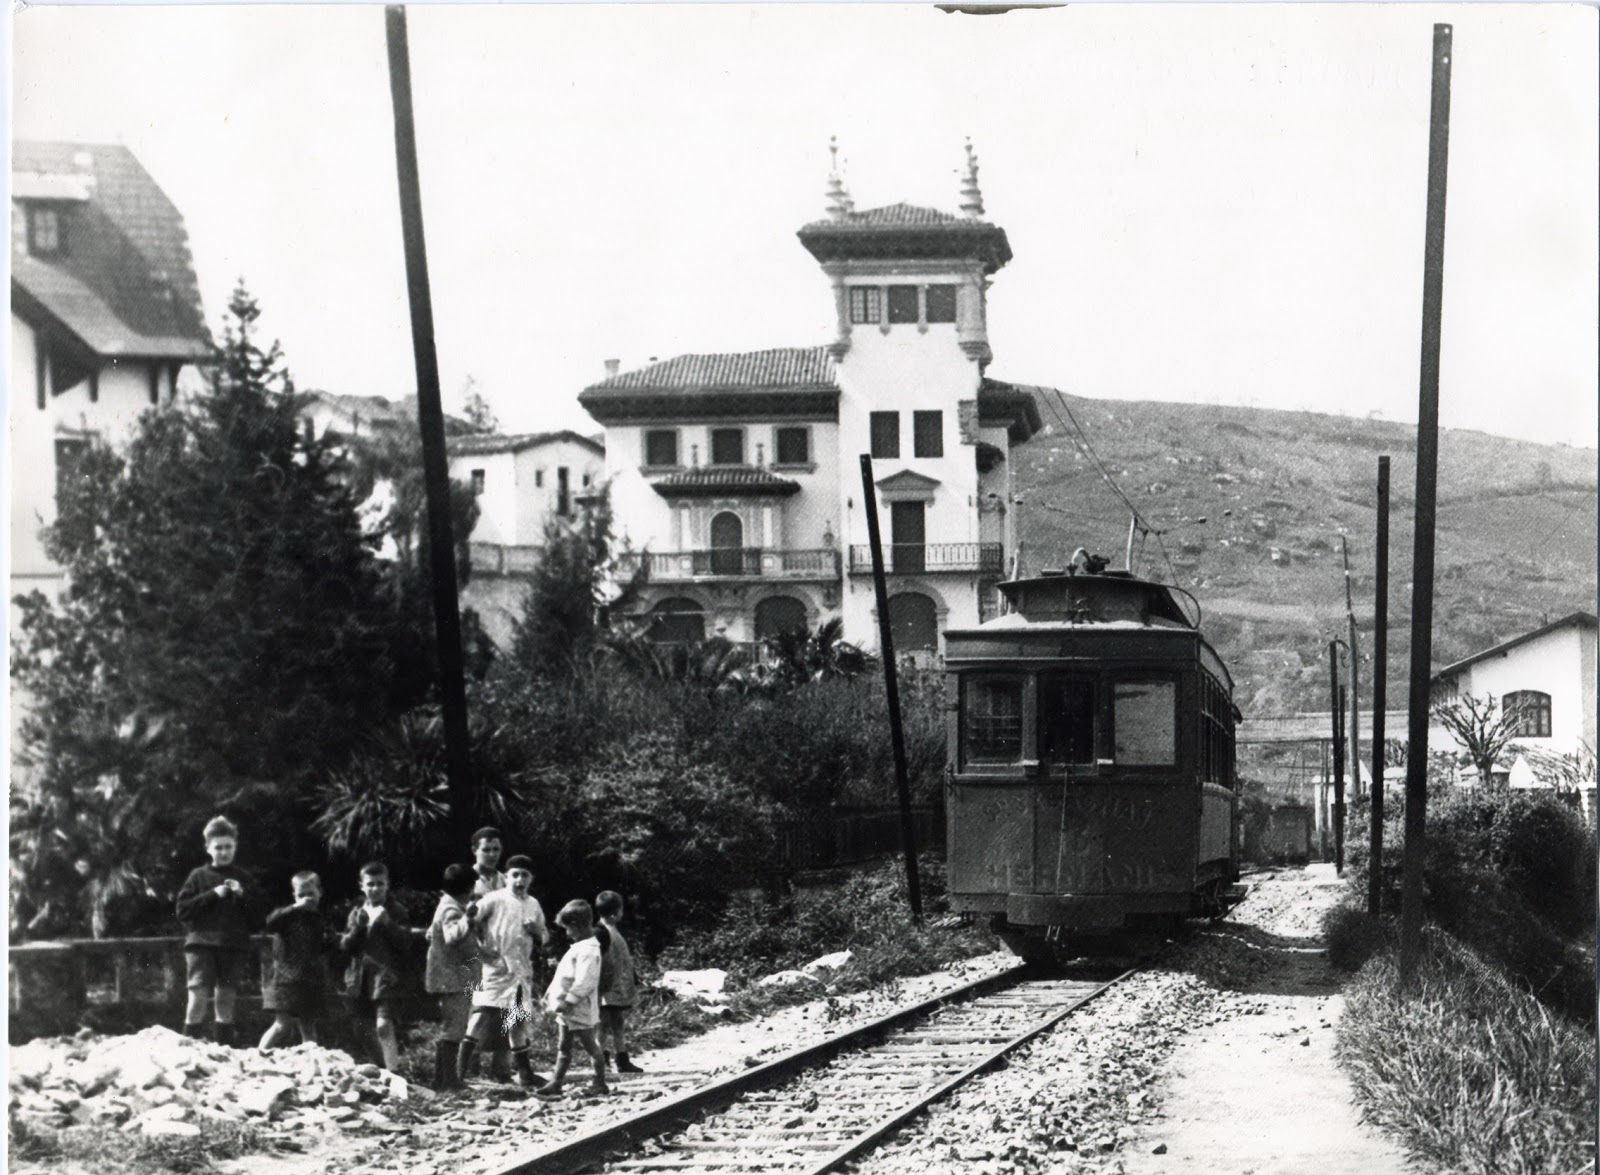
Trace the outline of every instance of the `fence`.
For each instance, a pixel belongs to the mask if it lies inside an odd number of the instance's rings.
[[[899,808],[837,811],[822,819],[788,821],[778,828],[777,853],[780,870],[787,872],[838,867],[894,857],[902,851]],[[918,850],[943,852],[945,845],[945,812],[942,806],[913,807],[912,811],[914,835]]]
[[[911,543],[891,543],[884,546],[885,572],[890,574],[950,571],[972,571],[997,575],[1003,571],[1004,553],[1002,544],[994,543],[919,544]],[[870,545],[852,545],[849,549],[849,567],[853,574],[871,573],[872,568]]]
[[[9,1026],[12,1043],[38,1036],[69,1032],[86,1023],[121,1027],[158,1022],[177,1022],[186,999],[186,973],[181,936],[140,938],[86,939],[14,944],[8,950]],[[239,989],[238,1016],[241,1022],[253,1021],[261,1006],[263,981],[270,975],[271,935],[257,935],[252,938],[255,966],[248,968]],[[426,948],[425,931],[413,928],[417,974]],[[330,962],[336,984],[343,957],[335,954]],[[419,1000],[414,1013],[427,1014],[426,1001]]]

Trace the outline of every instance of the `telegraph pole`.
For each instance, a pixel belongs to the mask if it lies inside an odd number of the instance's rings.
[[[1424,275],[1416,470],[1411,649],[1408,688],[1408,747],[1406,771],[1404,878],[1401,927],[1400,982],[1402,990],[1411,989],[1420,960],[1426,815],[1426,780],[1431,662],[1437,478],[1440,346],[1453,30],[1449,24],[1434,24],[1425,236]]]
[[[385,12],[400,205],[411,322],[427,508],[430,565],[442,711],[446,747],[450,817],[463,843],[470,826],[473,796],[464,681],[464,673],[448,469],[420,195],[405,7],[391,4]]]
[[[898,697],[897,670],[894,653],[883,557],[870,454],[861,454],[860,459],[865,511],[867,521],[880,635],[880,647],[884,668],[890,730],[900,811],[902,839],[909,898],[914,923],[922,923],[922,906],[902,723]]]
[[[1390,467],[1390,457],[1382,454],[1378,460],[1374,641],[1372,786],[1370,810],[1370,857],[1368,887],[1368,913],[1375,918],[1381,913],[1381,881],[1383,845],[1385,744],[1386,728],[1386,684]]]
[[[1344,794],[1343,690],[1339,682],[1338,653],[1339,639],[1329,641],[1332,744],[1332,770],[1334,793],[1333,815],[1336,871],[1342,876],[1343,868],[1345,799]]]
[[[1340,535],[1347,608],[1349,663],[1349,727],[1348,731],[1349,761],[1354,794],[1359,797],[1362,793],[1360,777],[1359,732],[1358,633],[1353,608],[1347,541],[1345,535]]]

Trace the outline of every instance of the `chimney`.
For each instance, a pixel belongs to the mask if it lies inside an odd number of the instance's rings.
[[[609,358],[604,360],[605,377],[609,379],[615,377],[619,374],[620,364],[620,359],[616,358]]]

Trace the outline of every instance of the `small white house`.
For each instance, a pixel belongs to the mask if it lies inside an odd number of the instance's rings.
[[[1596,745],[1596,615],[1579,611],[1445,667],[1431,677],[1431,688],[1434,698],[1492,695],[1500,707],[1516,712],[1514,739],[1500,757],[1495,774],[1505,773],[1510,787],[1543,788],[1562,785],[1563,764],[1592,763]],[[1449,733],[1440,728],[1430,731],[1429,745],[1443,749],[1455,745]],[[1582,789],[1586,811],[1593,815],[1595,786],[1592,778]]]
[[[488,635],[503,647],[510,639],[512,622],[519,615],[527,575],[538,560],[549,522],[577,521],[583,499],[598,488],[605,473],[605,446],[595,439],[569,430],[515,435],[477,434],[450,438],[448,445],[451,480],[469,484],[477,496],[480,514],[470,537],[471,577],[462,595],[463,606],[476,609]]]

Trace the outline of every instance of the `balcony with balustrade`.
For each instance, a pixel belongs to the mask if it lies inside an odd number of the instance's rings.
[[[625,572],[642,561],[648,564],[650,583],[743,580],[767,580],[797,582],[834,582],[840,575],[840,553],[834,549],[788,549],[717,547],[690,551],[647,552],[626,557],[623,562]]]
[[[950,572],[998,575],[1003,571],[1004,559],[1003,543],[890,543],[883,548],[885,574],[921,574]],[[860,544],[849,547],[849,570],[852,575],[869,575],[873,572],[870,545]]]

